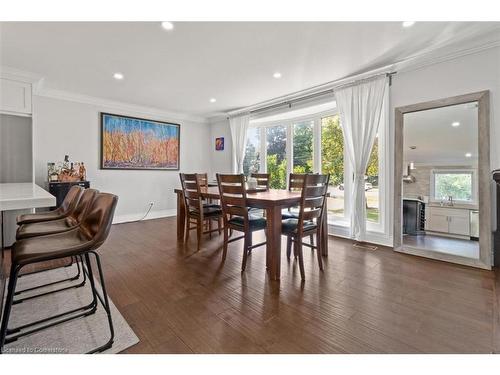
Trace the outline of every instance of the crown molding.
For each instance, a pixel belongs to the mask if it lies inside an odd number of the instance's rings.
[[[183,113],[170,111],[154,107],[144,106],[87,95],[69,91],[54,89],[46,87],[46,79],[42,75],[35,73],[22,70],[7,66],[0,66],[0,76],[3,78],[29,83],[32,85],[33,95],[85,104],[133,113],[141,115],[156,116],[169,120],[186,121],[203,124],[209,123],[205,117],[190,115]]]
[[[33,94],[37,96],[68,101],[102,107],[114,110],[119,110],[143,115],[156,116],[170,120],[186,121],[203,124],[208,124],[207,119],[203,117],[188,115],[183,113],[167,111],[159,108],[138,105],[124,102],[116,101],[98,97],[81,94],[68,91],[48,88],[41,85],[41,87]]]
[[[394,64],[396,70],[400,73],[417,70],[430,66],[456,59],[469,55],[475,54],[487,50],[498,47],[500,47],[500,40],[497,40],[451,53],[441,56],[431,56],[440,49],[435,49],[424,53],[418,54],[398,62]]]
[[[14,80],[27,83],[34,85],[38,84],[43,78],[42,76],[36,73],[30,72],[25,71],[8,66],[0,66],[0,76],[5,79]]]

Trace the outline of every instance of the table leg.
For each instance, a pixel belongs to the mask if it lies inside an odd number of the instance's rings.
[[[321,252],[323,256],[327,257],[328,255],[328,217],[327,212],[328,211],[324,210],[322,219],[321,238]]]
[[[268,262],[271,280],[280,280],[281,247],[281,207],[277,206],[273,206],[266,209],[266,217],[267,223],[266,234],[267,238],[266,253],[266,257]]]
[[[178,192],[180,193],[177,193],[177,239],[179,240],[183,240],[184,236],[185,226],[185,205],[182,193]]]

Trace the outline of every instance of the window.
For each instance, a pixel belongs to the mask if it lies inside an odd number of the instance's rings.
[[[475,196],[475,173],[471,170],[433,170],[431,174],[431,189],[432,199],[435,201],[448,200],[450,196],[455,201],[459,201],[468,203],[472,203],[476,201]]]
[[[330,173],[330,189],[329,187],[330,196],[327,201],[328,213],[330,215],[341,217],[345,217],[345,203],[344,196],[345,192],[344,177],[344,147],[343,134],[338,115],[321,118],[321,172],[325,174]]]
[[[247,140],[244,160],[243,163],[243,171],[246,176],[248,176],[252,173],[258,173],[260,169],[260,129],[256,128],[249,128],[247,132]]]
[[[277,126],[273,126],[266,128],[266,148],[267,152],[266,161],[267,173],[270,173],[270,187],[277,189],[285,189],[287,182],[287,157],[286,152],[287,130],[286,126],[279,125]]]
[[[378,135],[374,143],[369,160],[366,172],[365,182],[366,212],[367,221],[378,223],[379,222],[380,208],[379,175],[379,149]]]
[[[258,171],[270,174],[270,188],[287,189],[288,173],[330,173],[329,197],[327,201],[328,219],[332,233],[342,236],[348,235],[349,217],[351,210],[351,203],[349,197],[352,193],[352,171],[344,145],[343,132],[339,116],[336,112],[334,102],[328,102],[317,106],[297,109],[252,119],[250,125],[244,163],[245,174]],[[367,231],[374,234],[375,242],[382,241],[385,237],[389,238],[389,228],[387,224],[387,216],[390,212],[387,184],[387,170],[390,166],[385,162],[390,160],[390,151],[386,146],[388,123],[383,120],[384,126],[380,128],[372,150],[366,172],[365,186]]]
[[[293,125],[293,173],[313,173],[313,129],[314,121],[305,121]]]

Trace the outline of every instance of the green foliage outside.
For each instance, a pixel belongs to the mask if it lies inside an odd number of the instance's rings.
[[[339,115],[322,119],[321,140],[322,173],[325,174],[330,173],[330,184],[334,186],[340,185],[344,180],[344,146],[342,129],[339,120]]]
[[[472,199],[472,175],[469,173],[455,173],[439,174],[439,173],[435,175],[435,199],[446,199],[450,196],[452,196],[454,200],[471,201]]]

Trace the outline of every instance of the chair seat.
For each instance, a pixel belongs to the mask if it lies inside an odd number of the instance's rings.
[[[65,232],[44,236],[28,238],[15,242],[12,248],[12,260],[13,264],[22,265],[63,257],[77,255],[87,250],[91,250],[91,242],[78,227]]]
[[[287,234],[293,234],[297,232],[298,224],[299,220],[296,218],[287,218],[289,219],[282,220],[282,233]],[[311,221],[307,221],[303,223],[303,230],[306,231],[314,229],[316,229],[316,224]]]
[[[248,215],[250,230],[252,231],[261,230],[266,228],[267,223],[265,218],[260,216],[250,214]],[[242,231],[244,227],[244,218],[240,216],[235,216],[229,220],[229,224],[230,224],[241,227]]]
[[[40,222],[28,224],[23,224],[19,226],[16,232],[16,240],[21,240],[27,238],[52,234],[63,232],[74,228],[79,224],[76,220],[71,217],[62,219]]]
[[[32,214],[24,214],[17,216],[16,221],[18,225],[33,223],[37,222],[53,220],[57,220],[65,217],[65,215],[57,211],[47,211],[49,212],[44,212]]]
[[[222,210],[220,206],[221,205],[211,204],[213,205],[208,205],[203,207],[203,213],[204,217],[207,217],[218,216],[222,215]],[[195,216],[199,215],[199,211],[196,209],[190,211],[190,214]]]
[[[294,207],[290,210],[287,209],[282,211],[282,220],[289,219],[298,219],[299,215],[299,208],[295,207]]]

